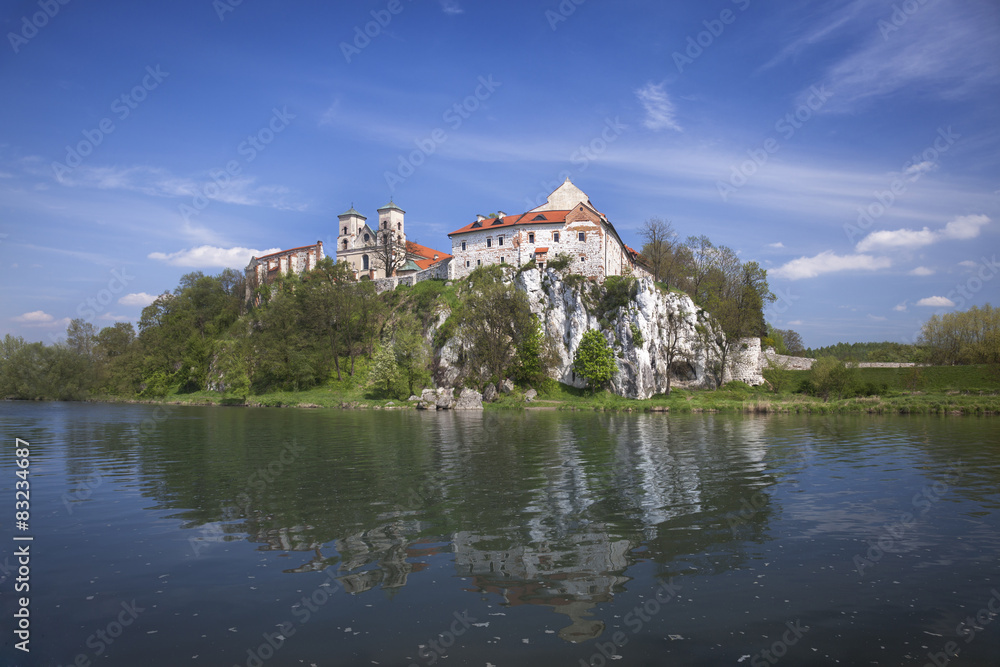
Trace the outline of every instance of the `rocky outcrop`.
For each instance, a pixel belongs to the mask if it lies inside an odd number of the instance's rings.
[[[724,335],[713,323],[711,317],[684,294],[663,291],[649,278],[639,279],[633,298],[615,313],[599,313],[595,297],[591,293],[592,283],[577,276],[565,277],[553,270],[528,269],[515,275],[512,279],[516,288],[526,293],[531,309],[541,320],[555,363],[550,375],[559,382],[581,388],[587,383],[573,371],[572,365],[575,353],[586,331],[594,329],[602,332],[615,353],[617,370],[611,382],[611,390],[624,397],[645,398],[666,392],[668,377],[672,388],[714,388],[718,380],[738,379],[751,384],[762,384],[759,339],[746,339],[731,346],[727,368],[722,367]],[[459,332],[447,340],[438,352],[438,383],[456,384],[461,378],[462,339]],[[437,320],[443,322],[446,314]]]

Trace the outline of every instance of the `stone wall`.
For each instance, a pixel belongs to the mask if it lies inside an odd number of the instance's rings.
[[[813,364],[816,360],[812,358],[798,357],[777,354],[773,348],[768,348],[760,353],[760,365],[762,369],[767,367],[769,362],[774,364],[783,366],[789,370],[810,370]],[[910,362],[860,362],[855,365],[859,368],[908,368],[920,365]]]
[[[408,275],[377,279],[373,281],[375,285],[377,293],[394,290],[397,286],[402,285],[413,286],[420,282],[431,279],[449,280],[450,275],[452,259],[446,259],[436,264],[425,270],[414,273]]]
[[[763,384],[762,367],[761,359],[762,355],[760,338],[745,338],[738,341],[729,352],[729,363],[724,376],[724,382],[741,381],[752,386]]]

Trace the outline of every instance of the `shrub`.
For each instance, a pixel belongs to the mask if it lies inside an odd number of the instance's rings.
[[[632,336],[633,344],[636,347],[642,347],[644,343],[644,339],[641,332],[639,328],[635,323],[631,323],[630,328]]]
[[[560,253],[548,261],[547,267],[557,271],[561,271],[566,269],[570,266],[572,259],[567,253]]]
[[[810,378],[815,387],[815,394],[828,401],[831,395],[841,398],[853,395],[856,383],[856,368],[832,357],[822,357],[814,363],[810,372]]]
[[[596,330],[590,328],[584,335],[574,357],[573,370],[588,382],[594,390],[601,388],[610,381],[616,369],[614,354],[603,334]]]

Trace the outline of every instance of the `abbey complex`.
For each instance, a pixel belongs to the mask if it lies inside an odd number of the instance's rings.
[[[356,279],[374,279],[381,290],[430,278],[449,279],[465,277],[477,267],[492,264],[508,264],[518,268],[531,261],[540,268],[559,255],[569,256],[571,271],[601,281],[608,276],[629,275],[640,277],[648,275],[637,252],[624,243],[612,223],[591,202],[588,196],[568,180],[549,195],[545,204],[524,213],[513,215],[500,212],[489,217],[477,215],[476,220],[450,233],[451,254],[439,251],[406,240],[404,211],[392,201],[377,210],[378,222],[374,230],[367,222],[367,218],[352,207],[338,217],[338,236],[334,255],[337,261],[348,263]],[[248,296],[254,286],[269,283],[278,275],[308,271],[325,257],[323,242],[252,258],[246,269]]]

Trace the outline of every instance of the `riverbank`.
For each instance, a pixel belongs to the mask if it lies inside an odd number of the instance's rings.
[[[676,389],[668,396],[662,395],[643,400],[623,398],[605,391],[596,393],[553,383],[530,402],[524,400],[524,393],[518,389],[494,403],[483,404],[485,410],[585,410],[618,412],[779,414],[783,413],[822,414],[848,413],[873,414],[1000,415],[1000,376],[995,369],[984,366],[925,367],[916,376],[911,369],[858,369],[859,380],[867,395],[825,399],[796,392],[809,377],[809,371],[789,371],[786,378],[788,390],[776,394],[768,387],[749,387],[738,382],[714,391]],[[95,401],[205,406],[280,407],[395,410],[417,409],[414,401],[372,397],[361,384],[346,378],[328,386],[295,392],[275,392],[242,398],[205,391],[185,394],[176,393],[157,398],[93,397]]]

